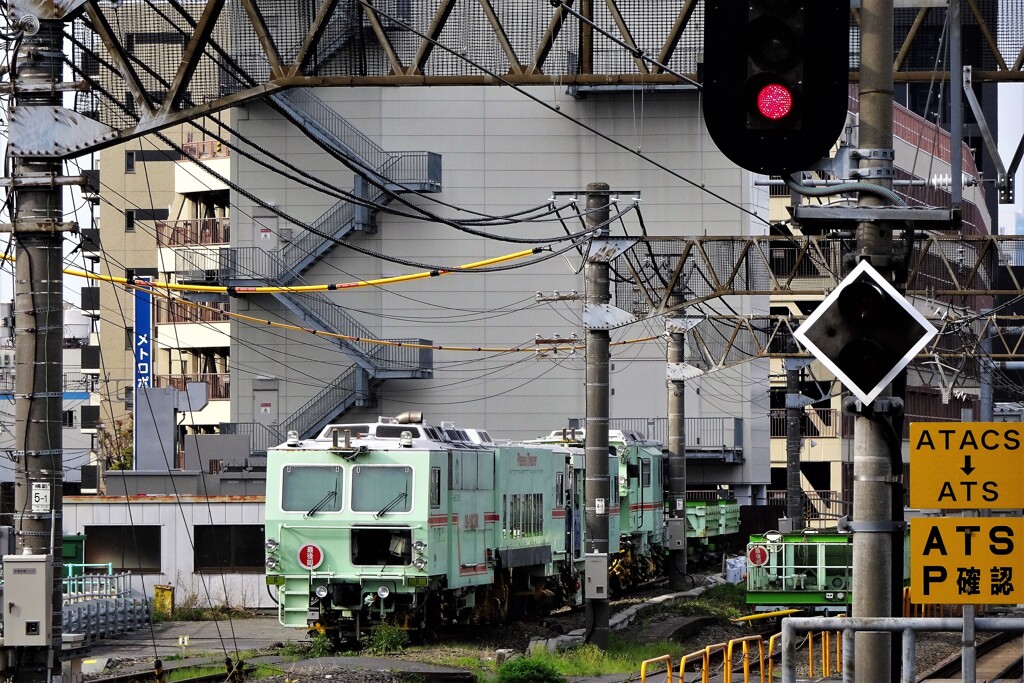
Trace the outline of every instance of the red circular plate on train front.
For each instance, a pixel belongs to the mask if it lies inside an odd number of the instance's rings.
[[[767,564],[769,557],[768,549],[762,545],[754,545],[748,551],[748,559],[751,565],[759,567]]]
[[[312,544],[306,544],[299,549],[298,554],[298,560],[300,565],[304,568],[310,570],[314,570],[320,566],[324,559],[324,555],[322,550],[318,545]]]

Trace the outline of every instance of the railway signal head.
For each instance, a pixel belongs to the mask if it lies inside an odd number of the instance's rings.
[[[848,108],[849,34],[849,0],[708,0],[705,13],[703,107],[707,130],[721,151],[741,168],[778,176],[807,168],[825,156],[841,134]]]
[[[898,292],[866,261],[862,261],[816,309],[794,333],[797,340],[832,372],[861,402],[870,403],[937,333],[933,325]]]

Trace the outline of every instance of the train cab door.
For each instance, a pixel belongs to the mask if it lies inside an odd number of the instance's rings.
[[[449,581],[451,586],[485,582],[489,571],[486,559],[486,533],[488,516],[494,499],[493,453],[489,451],[464,451],[450,453],[449,462],[451,483],[450,498],[451,512],[449,535],[449,548],[451,560]]]

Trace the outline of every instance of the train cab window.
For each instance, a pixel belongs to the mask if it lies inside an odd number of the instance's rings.
[[[412,509],[413,474],[411,466],[361,465],[352,468],[352,494],[351,507],[354,512],[372,512],[379,518],[391,513],[406,513]]]
[[[613,479],[611,490],[611,507],[618,507],[620,504],[620,477],[616,475]]]
[[[342,509],[343,487],[343,469],[339,466],[295,466],[285,466],[282,475],[282,483],[281,506],[283,511],[305,513],[309,516],[320,512],[337,512]]]
[[[376,436],[383,438],[400,438],[403,432],[409,432],[414,439],[421,438],[421,433],[418,427],[407,425],[379,425],[376,429]]]
[[[412,530],[377,528],[373,527],[361,528],[356,527],[351,530],[351,556],[353,565],[368,566],[387,566],[391,565],[408,566],[412,561]]]
[[[651,477],[652,473],[651,464],[651,460],[648,458],[641,458],[640,463],[641,473],[640,478],[642,487],[650,487],[652,482]]]
[[[441,469],[438,467],[432,467],[430,471],[430,485],[429,504],[431,508],[436,508],[440,507],[441,495]]]
[[[564,473],[558,472],[555,476],[555,505],[557,508],[561,508],[565,506],[565,496]]]

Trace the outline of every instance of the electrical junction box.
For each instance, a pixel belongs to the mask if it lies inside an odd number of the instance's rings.
[[[51,597],[53,593],[52,557],[48,555],[4,555],[4,586],[2,603],[4,630],[3,645],[8,646],[49,646],[52,634],[52,610]]]
[[[585,599],[605,599],[609,598],[608,587],[608,555],[604,553],[587,553],[585,557],[585,590],[584,595]]]
[[[665,518],[665,543],[667,548],[671,550],[681,550],[685,548],[687,522],[685,517]]]

